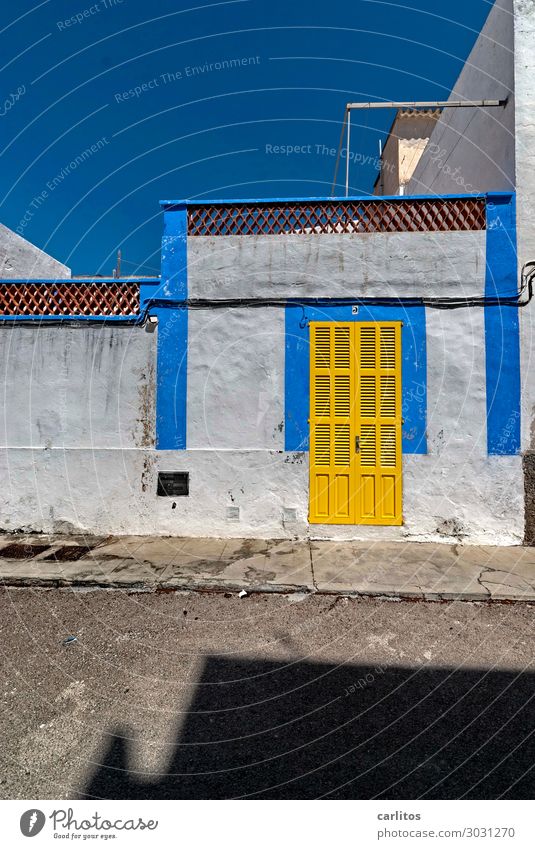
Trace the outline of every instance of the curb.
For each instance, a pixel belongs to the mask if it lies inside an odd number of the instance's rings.
[[[84,588],[95,590],[120,590],[132,593],[171,593],[191,592],[203,594],[237,594],[245,589],[246,595],[285,595],[302,594],[322,597],[364,599],[379,599],[392,602],[419,602],[446,603],[459,602],[494,604],[524,604],[535,605],[535,596],[494,597],[486,593],[416,592],[391,589],[387,590],[357,590],[353,588],[330,589],[326,588],[317,588],[307,585],[281,584],[261,584],[245,587],[243,583],[223,582],[199,582],[188,580],[182,582],[176,579],[168,581],[135,581],[99,580],[95,578],[74,579],[9,576],[0,579],[0,584],[7,588],[20,589],[24,588],[53,589]]]

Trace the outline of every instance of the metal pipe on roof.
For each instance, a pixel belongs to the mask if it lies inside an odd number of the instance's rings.
[[[334,177],[331,192],[334,196],[345,122],[348,121],[347,134],[348,138],[347,149],[346,174],[346,197],[348,196],[349,150],[350,116],[352,109],[373,109],[392,108],[401,109],[405,108],[420,109],[465,108],[485,108],[506,107],[508,100],[509,98],[497,100],[440,101],[370,102],[350,103],[346,104],[344,120],[342,127],[340,142],[337,154]]]
[[[507,100],[473,100],[471,101],[434,101],[426,102],[422,101],[406,102],[371,102],[349,103],[345,106],[347,110],[368,108],[372,109],[377,108],[461,108],[488,107],[498,107],[507,105]]]
[[[347,108],[344,113],[344,118],[341,129],[339,142],[336,159],[335,169],[333,181],[331,188],[331,195],[334,196],[335,190],[341,151],[343,143],[345,129],[348,113]]]
[[[345,196],[348,197],[349,191],[349,164],[350,142],[351,116],[350,110],[347,113],[347,137],[346,160],[346,179]]]

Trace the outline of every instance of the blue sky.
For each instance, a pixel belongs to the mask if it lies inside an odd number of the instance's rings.
[[[324,2],[313,0],[239,0],[223,3],[171,0],[21,0],[16,4],[3,4],[0,20],[3,102],[0,106],[0,221],[72,267],[74,274],[110,274],[118,247],[122,249],[124,273],[158,274],[161,229],[160,198],[295,197],[329,195],[344,106],[348,100],[445,100],[492,6],[487,0],[435,0]],[[352,149],[359,161],[351,169],[351,194],[372,192],[379,139],[384,138],[393,116],[387,109],[353,117]]]

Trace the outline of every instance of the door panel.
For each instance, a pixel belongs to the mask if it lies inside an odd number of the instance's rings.
[[[356,501],[361,505],[361,512],[355,514],[355,524],[398,525],[402,523],[401,391],[401,322],[355,324],[356,376],[357,394],[355,407],[356,427],[361,435],[361,450],[357,460],[355,486],[365,495]]]
[[[353,498],[356,461],[354,450],[354,417],[351,402],[355,395],[352,341],[352,325],[348,323],[311,323],[311,373],[310,388],[311,392],[310,445],[311,468],[310,483],[310,521],[321,523],[352,524],[354,520]]]
[[[402,523],[401,390],[401,322],[369,323],[347,323],[313,322],[310,326],[311,352],[310,385],[311,391],[310,444],[310,523],[398,525]]]

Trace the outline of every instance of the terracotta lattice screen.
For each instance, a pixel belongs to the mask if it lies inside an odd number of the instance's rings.
[[[449,199],[412,199],[388,200],[328,201],[225,203],[214,205],[192,205],[188,207],[188,234],[193,236],[257,235],[300,234],[313,233],[436,232],[484,230],[486,226],[486,205],[484,199],[470,197]]]
[[[11,315],[32,316],[45,315],[58,316],[62,315],[81,316],[130,316],[138,314],[140,306],[139,283],[100,283],[67,281],[61,282],[3,283],[0,287],[0,315]]]

